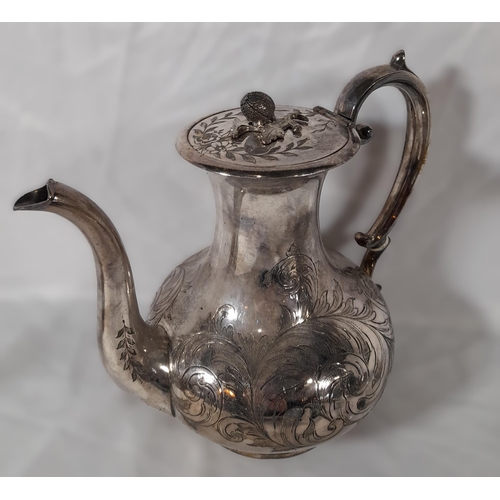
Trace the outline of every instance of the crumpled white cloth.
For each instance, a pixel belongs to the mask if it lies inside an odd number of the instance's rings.
[[[491,59],[491,48],[499,45],[500,35],[496,25],[476,24],[6,24],[0,25],[0,164],[3,195],[0,199],[0,475],[104,476],[121,475],[211,476],[492,475],[500,474],[500,435],[498,431],[500,363],[500,268],[498,264],[500,197],[500,142],[497,138],[500,68]],[[333,107],[344,85],[360,70],[386,63],[400,47],[406,50],[408,66],[428,85],[433,120],[432,143],[422,176],[391,236],[392,243],[374,272],[391,310],[396,336],[396,359],[386,390],[376,409],[350,433],[290,460],[260,461],[240,457],[200,437],[176,420],[147,406],[114,386],[100,363],[95,336],[95,276],[90,248],[78,231],[62,218],[36,213],[12,213],[14,199],[54,178],[87,194],[107,212],[119,230],[130,257],[143,313],[166,275],[181,261],[210,243],[214,228],[213,196],[205,173],[182,160],[175,151],[175,138],[182,128],[205,114],[236,106],[248,90],[263,90],[279,104]],[[325,242],[358,262],[363,251],[354,244],[353,233],[368,229],[382,206],[397,169],[404,139],[405,105],[396,89],[383,89],[369,97],[358,119],[374,128],[374,138],[352,161],[327,175],[320,213]]]

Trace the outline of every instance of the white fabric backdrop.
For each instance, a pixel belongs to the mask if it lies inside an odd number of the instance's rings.
[[[34,24],[1,24],[0,29],[0,163],[2,187],[0,202],[0,314],[3,324],[0,345],[0,475],[498,475],[500,471],[500,383],[500,297],[499,286],[500,142],[497,137],[500,111],[500,69],[497,55],[500,39],[498,25],[462,24]],[[385,394],[374,411],[354,431],[298,458],[278,461],[256,461],[237,456],[195,435],[178,421],[147,406],[115,387],[100,364],[95,338],[95,276],[90,248],[77,229],[61,218],[41,213],[12,213],[15,198],[53,178],[88,194],[107,212],[119,230],[130,257],[144,314],[163,278],[182,260],[210,243],[215,221],[212,194],[206,174],[182,160],[174,149],[177,133],[187,124],[208,113],[236,105],[248,90],[263,90],[281,104],[332,107],[344,85],[359,71],[384,63],[400,48],[406,49],[408,66],[428,85],[434,128],[427,165],[403,214],[392,234],[392,243],[374,274],[391,309],[396,335],[396,360]],[[321,205],[321,221],[325,242],[358,262],[363,252],[353,241],[354,232],[367,229],[384,201],[398,167],[404,137],[405,105],[397,90],[383,88],[365,103],[359,120],[373,127],[375,138],[351,162],[328,174]]]

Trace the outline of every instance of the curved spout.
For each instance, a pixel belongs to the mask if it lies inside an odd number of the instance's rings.
[[[165,411],[170,410],[169,357],[170,341],[164,329],[160,326],[149,325],[140,316],[130,264],[120,237],[113,224],[103,211],[92,201],[81,193],[63,184],[50,179],[46,185],[19,198],[13,207],[15,211],[24,210],[45,211],[55,213],[69,220],[79,228],[91,245],[94,254],[97,274],[98,294],[98,340],[101,356],[106,369],[115,382],[122,388],[137,395],[150,405]]]

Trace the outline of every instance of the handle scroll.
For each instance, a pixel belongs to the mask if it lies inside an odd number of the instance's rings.
[[[372,276],[374,268],[380,256],[390,243],[388,235],[406,202],[425,162],[430,139],[430,113],[425,87],[419,78],[406,67],[404,51],[400,51],[393,56],[389,65],[384,65],[369,69],[359,74],[350,81],[344,89],[336,103],[335,114],[340,115],[354,125],[356,121],[360,108],[367,97],[374,91],[384,86],[392,86],[398,88],[404,96],[407,106],[407,124],[405,144],[398,173],[389,195],[381,212],[372,226],[367,233],[358,232],[355,236],[357,243],[367,249],[360,266],[368,275]]]

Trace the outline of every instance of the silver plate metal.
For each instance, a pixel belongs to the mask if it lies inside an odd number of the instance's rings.
[[[264,146],[255,133],[249,133],[238,139],[233,139],[231,135],[235,120],[244,120],[244,116],[239,108],[224,111],[205,117],[183,130],[178,138],[176,146],[181,156],[191,163],[203,168],[214,171],[225,171],[234,175],[264,175],[275,176],[304,175],[334,167],[344,163],[358,151],[361,141],[355,128],[347,126],[345,121],[339,117],[327,117],[310,109],[286,106],[276,106],[276,119],[283,118],[286,114],[298,111],[309,119],[308,124],[302,127],[300,132],[295,134],[291,130],[287,130],[283,139]]]

